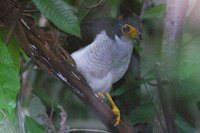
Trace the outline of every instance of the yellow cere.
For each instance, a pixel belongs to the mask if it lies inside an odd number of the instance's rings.
[[[127,24],[123,24],[125,25],[122,25],[121,29],[122,33],[128,37],[133,39],[138,38],[138,33],[136,29],[132,26]]]

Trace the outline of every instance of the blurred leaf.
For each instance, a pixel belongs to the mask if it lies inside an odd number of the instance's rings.
[[[29,62],[30,60],[29,56],[20,48],[21,50],[21,54],[23,58],[26,62]]]
[[[111,96],[118,96],[122,95],[131,89],[138,86],[139,85],[143,84],[152,80],[152,78],[148,78],[139,80],[140,81],[135,81],[134,79],[128,78],[130,79],[125,79],[127,80],[125,84],[120,87],[114,90],[113,90],[110,92]]]
[[[177,132],[180,133],[195,133],[195,131],[196,131],[194,127],[193,127],[188,123],[180,116],[178,116],[180,115],[176,116],[176,121],[175,121],[177,129]]]
[[[12,123],[10,123],[8,120],[5,119],[0,120],[0,133],[18,133],[15,127]],[[1,118],[0,118],[1,119]]]
[[[161,4],[150,8],[146,10],[145,11],[143,17],[143,19],[146,19],[156,17],[160,17],[164,15],[166,8],[167,7],[163,4]]]
[[[136,52],[141,53],[143,50],[144,49],[140,46],[142,45],[137,44],[133,47],[138,51]]]
[[[15,106],[15,102],[18,90],[20,87],[20,82],[18,74],[19,72],[19,65],[18,68],[17,68],[12,59],[13,58],[14,60],[14,56],[12,57],[7,47],[5,46],[4,45],[2,41],[0,39],[0,109],[2,109],[6,111],[9,115],[14,111]],[[18,50],[16,54],[15,51],[10,50],[11,54],[17,56],[15,57],[18,61],[19,55]],[[7,45],[11,45],[13,44],[9,44]]]
[[[29,113],[31,117],[32,118],[39,123],[42,124],[46,122],[45,116],[47,116],[46,113],[46,109],[45,107],[39,98],[40,97],[38,97],[34,95],[33,95],[31,100],[30,101],[28,108],[29,112]]]
[[[73,10],[70,5],[66,3],[62,0],[33,0],[33,1],[36,5],[39,10],[52,22],[60,29],[70,34],[80,37],[80,28],[79,24],[78,19],[75,15],[73,11]]]
[[[152,123],[154,115],[154,111],[153,107],[151,103],[147,103],[143,104],[138,107],[131,112],[130,117],[131,121],[133,124],[133,125],[137,123]]]
[[[130,88],[129,87],[125,87],[123,88],[118,88],[114,91],[111,92],[111,96],[119,96],[127,92]]]
[[[90,10],[90,8],[88,8],[92,5],[96,4],[97,0],[84,0],[79,8],[78,12],[77,13],[78,18],[80,23],[82,19],[86,16],[87,16]]]
[[[20,63],[20,54],[22,50],[20,46],[15,39],[11,39],[8,45],[8,49],[12,59],[15,67],[17,71],[19,71]]]
[[[200,47],[199,43],[200,39],[198,37],[197,39],[193,39],[191,42],[187,42],[190,44],[185,45],[182,48],[180,54],[179,72],[179,77],[181,85],[180,90],[177,90],[177,91],[176,95],[179,96],[184,97],[184,100],[187,100],[187,103],[195,103],[199,101],[200,99],[199,94],[200,96],[199,82],[200,84],[200,68],[199,70],[200,63],[200,59],[199,61],[200,55]],[[191,37],[187,35],[183,35],[185,36],[183,37],[186,41],[191,39]]]
[[[53,97],[48,97],[50,96],[46,93],[47,92],[41,89],[35,89],[33,90],[34,94],[35,94],[41,99],[44,104],[44,105],[48,105],[56,108],[59,103],[58,102],[56,99],[56,97],[54,98],[55,97],[51,98]]]
[[[28,133],[44,133],[45,131],[44,127],[40,125],[35,121],[31,118],[30,117],[26,117],[25,119],[25,123],[26,131]]]
[[[117,14],[119,10],[119,6],[121,2],[121,0],[108,0],[109,5],[110,9],[110,16],[114,18],[118,17],[117,16]]]

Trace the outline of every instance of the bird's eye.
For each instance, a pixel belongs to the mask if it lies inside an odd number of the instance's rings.
[[[125,34],[126,33],[130,32],[130,27],[128,25],[124,25],[122,26],[122,30]]]
[[[139,34],[139,32],[135,29],[136,28],[128,24],[125,24],[121,26],[121,31],[123,35],[129,38],[134,39],[138,38]]]

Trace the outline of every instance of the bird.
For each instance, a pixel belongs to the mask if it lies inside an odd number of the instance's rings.
[[[141,40],[141,33],[138,25],[132,17],[124,19],[106,18],[100,18],[88,21],[82,22],[81,25],[81,30],[82,38],[90,42],[88,45],[72,53],[71,55],[74,60],[76,65],[76,69],[80,72],[94,92],[100,97],[106,97],[111,106],[112,110],[116,117],[114,126],[117,126],[120,122],[120,112],[112,99],[111,95],[109,93],[111,89],[113,84],[118,81],[123,77],[127,70],[129,65],[132,54],[133,49],[136,41]]]

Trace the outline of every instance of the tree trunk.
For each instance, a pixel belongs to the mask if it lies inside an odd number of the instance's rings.
[[[166,0],[167,7],[166,10],[166,16],[164,24],[164,29],[163,40],[161,48],[161,64],[158,65],[157,73],[158,91],[160,98],[161,105],[163,112],[165,120],[166,128],[168,133],[174,133],[176,132],[174,120],[175,122],[175,119],[173,114],[172,103],[172,95],[174,92],[175,88],[177,84],[177,67],[179,60],[178,61],[179,55],[179,45],[181,41],[182,37],[183,28],[186,16],[186,13],[188,4],[188,0]]]

